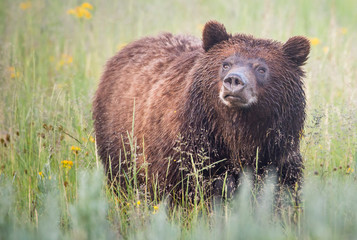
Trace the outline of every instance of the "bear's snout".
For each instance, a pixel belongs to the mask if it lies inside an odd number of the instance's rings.
[[[227,73],[227,74],[223,79],[223,83],[220,92],[220,98],[226,106],[247,107],[253,103],[257,101],[255,90],[254,83],[253,77],[254,78],[247,67],[239,67],[234,69],[233,69]]]
[[[224,86],[227,90],[233,92],[231,93],[236,93],[242,90],[246,87],[248,80],[244,73],[237,71],[238,72],[234,72],[230,73],[224,78],[223,83]]]

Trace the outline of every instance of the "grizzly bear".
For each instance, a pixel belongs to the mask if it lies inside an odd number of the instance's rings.
[[[192,191],[194,185],[199,181],[211,194],[233,193],[239,183],[239,177],[244,170],[249,169],[260,179],[271,169],[277,174],[279,185],[297,188],[302,177],[303,161],[300,153],[299,144],[304,124],[306,103],[303,82],[304,72],[301,67],[306,63],[310,49],[310,43],[305,37],[295,36],[284,43],[243,34],[230,35],[223,25],[211,20],[204,27],[202,41],[193,37],[167,33],[154,37],[146,37],[129,44],[108,61],[93,102],[93,115],[97,147],[110,180],[116,180],[122,192],[131,184],[150,186],[167,194],[180,194],[184,191]]]

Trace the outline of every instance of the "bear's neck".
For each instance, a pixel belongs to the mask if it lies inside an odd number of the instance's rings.
[[[217,132],[221,137],[221,139],[227,147],[231,154],[230,158],[238,159],[242,158],[247,161],[254,157],[262,146],[268,144],[266,139],[270,132],[277,128],[271,124],[277,121],[272,120],[273,116],[257,108],[253,107],[249,109],[240,109],[236,110],[228,109],[222,113],[217,113],[217,121],[223,116],[227,117],[217,126]]]
[[[210,151],[216,151],[220,158],[239,159],[244,159],[244,161],[254,161],[250,158],[256,154],[257,150],[261,149],[261,145],[266,143],[267,135],[275,128],[270,124],[278,121],[269,119],[273,116],[263,109],[259,109],[256,107],[245,109],[231,109],[220,103],[213,104],[216,106],[210,106],[203,92],[196,91],[189,95],[188,102],[186,103],[183,116],[185,120],[181,133],[184,132],[188,135],[185,138],[197,149],[210,147]],[[222,109],[218,112],[216,109]]]

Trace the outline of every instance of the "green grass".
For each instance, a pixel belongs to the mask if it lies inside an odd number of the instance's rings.
[[[263,1],[161,1],[157,0],[143,1],[92,1],[91,19],[79,19],[65,12],[83,2],[77,1],[43,0],[33,1],[30,8],[22,10],[18,0],[1,0],[0,5],[0,234],[0,239],[108,239],[112,238],[139,239],[215,239],[219,238],[230,239],[350,239],[357,235],[356,183],[357,143],[357,51],[355,26],[357,22],[355,11],[357,5],[354,0],[285,1],[281,0]],[[92,138],[91,101],[106,60],[116,52],[120,46],[146,35],[153,35],[165,31],[190,34],[200,37],[203,24],[212,18],[224,23],[230,32],[242,32],[283,41],[294,35],[302,35],[319,38],[320,43],[313,46],[306,67],[306,91],[308,103],[306,127],[301,147],[306,166],[302,202],[303,211],[294,214],[292,208],[285,209],[279,215],[272,208],[272,195],[266,183],[264,195],[257,199],[250,191],[249,182],[243,186],[235,200],[209,211],[207,203],[187,204],[165,211],[165,202],[149,201],[136,189],[127,197],[117,197],[106,183]],[[73,161],[73,167],[64,167],[63,160]],[[71,149],[72,145],[80,148],[77,153]],[[160,207],[154,214],[154,206]]]

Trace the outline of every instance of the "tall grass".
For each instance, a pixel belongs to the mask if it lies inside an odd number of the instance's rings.
[[[153,214],[144,210],[145,206],[138,205],[124,209],[117,209],[118,213],[125,211],[130,219],[126,231],[118,231],[118,226],[123,219],[108,221],[107,216],[110,201],[104,190],[104,179],[103,172],[101,168],[93,170],[79,171],[79,184],[77,200],[69,205],[68,209],[60,210],[62,200],[56,181],[41,180],[38,187],[44,190],[42,202],[37,206],[38,212],[33,222],[24,222],[20,215],[16,212],[16,203],[11,183],[2,181],[0,188],[0,231],[2,239],[116,239],[122,237],[128,239],[257,239],[353,239],[357,232],[357,208],[355,203],[357,199],[357,188],[353,179],[342,179],[332,178],[327,182],[317,178],[311,178],[305,185],[303,207],[304,211],[297,223],[293,223],[284,215],[277,215],[272,204],[274,200],[274,182],[270,181],[265,185],[261,198],[257,201],[253,201],[252,188],[250,180],[245,179],[238,195],[231,203],[217,208],[211,213],[202,215],[191,222],[189,227],[183,227],[180,221],[171,221],[165,210],[165,203],[161,204],[159,210]],[[64,227],[65,222],[69,223]]]
[[[31,1],[30,8],[22,9],[19,0],[2,0],[0,4],[0,203],[0,239],[56,239],[73,238],[90,239],[122,237],[128,239],[190,238],[195,239],[205,238],[320,239],[353,238],[357,233],[356,209],[355,205],[357,194],[356,184],[357,140],[357,51],[355,26],[357,22],[356,3],[352,0],[284,1],[280,0],[262,1],[161,1],[157,0],[143,1],[92,1],[91,19],[79,19],[66,12],[82,3],[78,1],[47,1],[43,0]],[[150,201],[142,197],[137,187],[130,196],[122,197],[115,194],[115,190],[105,184],[100,161],[96,155],[91,114],[91,102],[105,61],[124,45],[143,36],[157,34],[164,31],[192,34],[200,38],[203,24],[209,19],[215,19],[224,23],[229,31],[246,33],[286,41],[290,36],[299,35],[318,38],[319,43],[312,46],[310,58],[306,66],[306,91],[308,103],[306,127],[301,147],[306,166],[302,202],[303,211],[295,215],[289,213],[289,209],[279,215],[272,210],[272,196],[269,192],[269,183],[264,187],[266,193],[257,201],[252,201],[249,180],[240,190],[234,201],[215,207],[213,212],[203,203],[175,207],[166,213],[165,201]]]

